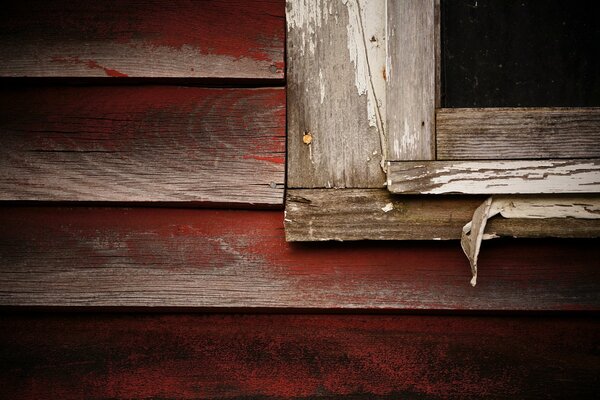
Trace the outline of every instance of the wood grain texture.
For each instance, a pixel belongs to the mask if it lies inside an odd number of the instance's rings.
[[[438,34],[439,28],[435,25],[440,22],[436,15],[436,0],[407,0],[401,1],[387,0],[388,45],[387,120],[389,160],[435,160],[435,113],[437,88],[436,81],[437,72]]]
[[[460,197],[455,196],[432,198],[417,196],[396,196],[383,189],[361,190],[333,190],[305,189],[303,190],[288,190],[286,204],[285,228],[287,241],[368,240],[455,240],[460,239],[463,226],[472,219],[474,211],[486,198],[478,196]],[[600,221],[573,219],[556,219],[535,220],[519,218],[507,219],[498,217],[490,220],[486,233],[502,236],[527,237],[600,237]]]
[[[536,398],[593,398],[597,391],[600,360],[597,350],[599,322],[594,318],[538,317],[367,316],[357,315],[218,315],[187,314],[171,315],[57,314],[35,315],[5,315],[0,318],[0,381],[5,397],[22,399],[57,398],[162,398],[175,399],[208,398],[213,399],[236,398],[270,399],[275,398],[379,399]]]
[[[386,179],[381,166],[385,137],[385,2],[380,0],[314,1],[287,0],[287,38],[288,130],[288,188],[307,187],[314,188],[337,187],[382,187]],[[307,145],[302,139],[309,131],[312,141]]]
[[[392,193],[415,194],[532,194],[555,193],[600,193],[600,159],[583,159],[567,160],[560,160],[448,161],[412,162],[391,162],[388,171],[388,188]]]
[[[600,108],[469,108],[451,109],[447,108],[436,110],[437,156],[438,160],[515,159],[574,158],[600,158]]]
[[[458,242],[371,242],[295,244],[284,241],[283,213],[274,211],[64,208],[4,207],[0,214],[0,306],[82,307],[140,307],[145,310],[160,307],[198,307],[202,309],[285,310],[338,310],[351,309],[374,310],[600,310],[600,247],[597,240],[501,240],[489,242],[480,258],[480,281],[476,288],[469,286],[470,270]],[[447,218],[452,219],[453,210],[446,210]]]
[[[158,202],[201,202],[281,205],[283,201],[285,154],[285,89],[209,89],[174,87],[52,87],[3,89],[0,94],[0,200],[81,201]]]
[[[14,2],[4,7],[0,20],[0,77],[177,77],[230,78],[284,78],[284,42],[285,32],[284,3],[280,0],[257,0],[229,1],[225,0],[195,1],[180,0],[165,2],[158,0],[129,0],[116,2],[55,0]]]

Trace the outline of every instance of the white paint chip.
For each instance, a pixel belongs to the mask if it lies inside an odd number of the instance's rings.
[[[388,212],[393,210],[394,208],[392,202],[388,203],[383,207],[381,208],[383,212],[387,213]]]

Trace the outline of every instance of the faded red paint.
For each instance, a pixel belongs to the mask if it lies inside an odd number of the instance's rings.
[[[4,397],[24,399],[53,398],[254,398],[258,397],[291,398],[335,397],[370,398],[478,398],[491,397],[536,398],[550,394],[559,398],[593,398],[596,391],[600,360],[596,350],[600,322],[590,318],[403,316],[325,315],[250,315],[188,314],[172,315],[50,314],[46,315],[3,316],[0,321],[0,383]]]
[[[54,61],[76,58],[93,64],[87,65],[92,69],[102,68],[108,76],[121,76],[113,65],[105,64],[89,56],[95,52],[116,51],[125,57],[128,50],[140,57],[148,57],[146,63],[159,71],[169,62],[169,50],[189,58],[191,53],[221,57],[218,62],[225,67],[233,61],[243,59],[255,60],[259,65],[254,72],[251,66],[247,74],[252,75],[283,77],[285,29],[285,2],[280,0],[250,0],[235,2],[224,0],[201,1],[183,0],[164,1],[148,0],[141,4],[134,0],[124,0],[117,2],[74,2],[66,0],[58,0],[50,2],[41,2],[32,7],[26,3],[7,6],[0,17],[0,32],[27,32],[28,36],[16,39],[25,41],[36,38],[31,44],[56,49]],[[178,76],[185,76],[186,71],[181,70],[175,65],[169,67],[166,72]],[[144,71],[141,75],[146,76],[148,70],[135,61],[131,65],[133,71]],[[152,50],[167,50],[164,52],[152,52]],[[123,47],[115,50],[115,44]]]
[[[70,65],[79,64],[87,66],[90,69],[99,69],[105,72],[106,76],[113,77],[128,77],[128,75],[120,72],[119,71],[102,66],[97,62],[93,60],[82,60],[77,57],[57,57],[52,57],[52,62],[60,63]]]
[[[149,142],[163,142],[174,150],[186,153],[192,163],[211,152],[223,159],[236,159],[239,155],[227,150],[233,148],[240,149],[244,158],[283,164],[285,155],[285,90],[280,88],[270,89],[215,89],[162,86],[128,87],[57,87],[5,89],[0,96],[0,128],[7,132],[0,139],[6,149],[19,143],[19,148],[42,150],[99,150],[128,152],[137,149],[142,151]],[[65,62],[79,62],[69,59]]]
[[[42,263],[61,269],[71,268],[74,273],[91,268],[107,268],[115,257],[128,260],[137,268],[155,273],[160,270],[175,276],[204,275],[229,294],[228,299],[250,306],[277,305],[286,308],[371,308],[455,310],[600,310],[600,248],[594,240],[552,241],[526,240],[489,242],[481,260],[481,280],[476,288],[469,286],[470,270],[457,242],[417,243],[328,243],[292,244],[285,242],[281,212],[214,210],[45,208],[5,208],[0,211],[0,246],[11,263],[3,268]],[[152,281],[139,283],[142,293],[146,284],[152,290]],[[240,284],[246,285],[241,292],[231,286]],[[50,290],[38,285],[36,292]],[[76,260],[86,260],[85,265],[79,265]]]
[[[91,60],[88,60],[86,64],[89,68],[94,69],[94,68],[103,70],[107,76],[112,77],[128,77],[128,75],[120,72],[116,70],[104,67],[100,65],[95,61]]]
[[[246,155],[242,157],[245,159],[252,159],[260,161],[264,161],[279,164],[285,164],[285,157],[281,156],[262,156]]]

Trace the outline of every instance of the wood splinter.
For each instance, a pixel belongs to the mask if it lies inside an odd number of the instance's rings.
[[[506,218],[529,218],[533,219],[546,218],[565,218],[600,219],[600,197],[594,196],[567,197],[551,196],[533,197],[521,196],[492,196],[487,199],[475,210],[472,220],[463,227],[461,238],[461,247],[469,260],[472,274],[471,285],[475,286],[477,282],[477,262],[482,240],[500,237],[494,233],[485,233],[485,227],[489,219],[498,214]],[[600,229],[595,235],[600,237]]]

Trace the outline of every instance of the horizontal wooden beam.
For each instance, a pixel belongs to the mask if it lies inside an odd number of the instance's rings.
[[[285,89],[209,89],[174,87],[46,87],[42,88],[13,88],[0,91],[0,200],[65,201],[228,203],[264,205],[282,205],[285,159]]]
[[[600,158],[600,108],[449,108],[436,111],[437,160],[513,159],[576,158]]]
[[[116,2],[94,1],[75,2],[66,0],[53,1],[15,2],[4,7],[0,19],[0,77],[185,77],[208,78],[284,78],[285,13],[283,1],[250,0],[232,3],[226,0],[196,1],[125,0]]]
[[[76,307],[193,308],[216,310],[231,309],[314,310],[600,310],[600,247],[597,240],[491,241],[480,256],[479,282],[476,288],[469,286],[470,268],[458,242],[370,242],[297,244],[285,242],[282,211],[203,210],[33,207],[3,207],[0,213],[0,306]],[[436,213],[452,221],[464,211],[454,209],[449,207]],[[387,214],[410,217],[411,207],[402,208],[400,202]],[[428,226],[428,222],[409,226],[416,235]],[[571,219],[556,223],[572,225]]]
[[[390,162],[388,169],[388,188],[392,193],[405,194],[511,194],[600,193],[600,159],[577,159],[575,160],[528,160],[440,161],[408,162]]]
[[[486,198],[479,196],[448,196],[432,198],[420,196],[394,195],[383,189],[341,190],[326,190],[297,189],[287,191],[285,227],[287,241],[368,240],[441,240],[460,239],[463,226],[472,219],[474,211]],[[519,218],[509,219],[498,217],[490,219],[486,232],[493,233],[498,236],[531,237],[600,237],[600,221],[568,219],[539,219],[535,220]]]
[[[0,317],[0,381],[3,395],[10,399],[70,398],[79,396],[95,398],[298,398],[358,399],[437,398],[485,398],[496,393],[516,398],[538,398],[550,395],[557,398],[594,398],[597,393],[599,356],[596,351],[600,326],[598,319],[579,317],[497,317],[356,315],[272,315],[168,314],[102,314],[11,314]]]

